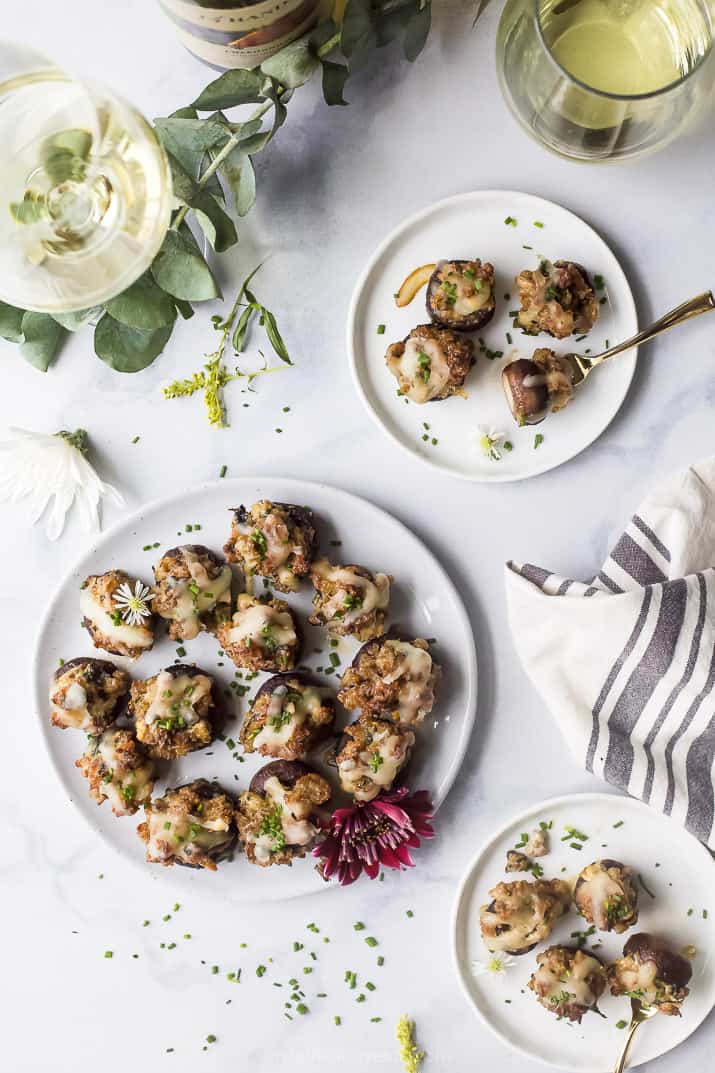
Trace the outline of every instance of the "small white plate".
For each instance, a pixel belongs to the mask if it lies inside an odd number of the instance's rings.
[[[429,789],[436,807],[442,802],[457,775],[474,722],[477,699],[477,667],[474,640],[466,611],[454,586],[432,554],[405,526],[369,502],[329,486],[279,478],[245,478],[217,481],[151,504],[101,537],[62,582],[47,611],[39,632],[33,667],[36,710],[44,740],[56,770],[72,802],[96,832],[125,857],[179,887],[223,893],[235,900],[280,899],[326,889],[310,857],[288,866],[263,869],[248,863],[241,853],[211,873],[176,866],[170,869],[144,863],[144,847],[135,830],[143,816],[116,818],[106,802],[100,807],[88,796],[87,783],[73,764],[84,750],[85,734],[49,725],[48,684],[60,660],[91,654],[126,667],[133,678],[148,678],[176,660],[178,644],[170,641],[162,624],[153,650],[134,662],[95,650],[80,623],[79,586],[86,576],[119,567],[151,584],[153,566],[167,549],[186,543],[200,543],[219,553],[230,532],[230,508],[266,499],[311,506],[318,520],[321,553],[337,562],[356,563],[394,575],[389,622],[436,641],[436,657],[444,669],[433,714],[419,728],[408,780],[411,789]],[[242,748],[217,740],[211,746],[172,763],[167,776],[158,783],[154,795],[197,777],[217,778],[227,791],[236,793],[247,788],[253,773],[269,759],[250,755],[241,763],[231,755]],[[304,632],[303,666],[330,666],[329,653],[336,653],[345,669],[359,646],[347,638],[329,650],[324,630],[306,625],[313,588],[306,582],[299,594],[284,597],[298,613]],[[218,656],[215,638],[204,634],[185,644],[185,662],[196,662],[226,688],[236,672],[229,659]],[[223,732],[235,742],[249,697],[229,702],[237,714]],[[318,681],[337,689],[339,677],[316,674]],[[319,763],[317,756],[310,759],[335,783],[333,770]],[[251,695],[269,675],[263,673],[251,683]],[[185,532],[185,526],[199,523],[200,531]],[[143,547],[159,541],[161,546],[144,552]],[[339,726],[348,721],[347,713],[339,713]]]
[[[680,1017],[657,1016],[639,1029],[628,1064],[637,1065],[653,1060],[684,1041],[703,1021],[715,1003],[715,939],[712,922],[715,915],[715,865],[706,848],[674,821],[634,799],[610,794],[577,794],[540,802],[509,822],[484,845],[470,865],[458,891],[453,920],[453,950],[462,987],[470,1004],[501,1040],[529,1058],[576,1073],[600,1073],[613,1067],[624,1042],[624,1032],[615,1027],[618,1020],[630,1021],[630,1000],[605,993],[598,1003],[607,1020],[589,1011],[579,1026],[557,1018],[539,1005],[526,984],[536,967],[536,954],[554,943],[574,944],[570,933],[587,929],[586,922],[573,910],[558,922],[549,940],[530,953],[516,958],[503,979],[492,974],[474,975],[471,965],[490,958],[480,936],[479,908],[488,901],[488,892],[499,880],[532,879],[531,875],[504,874],[506,854],[525,832],[529,832],[542,821],[552,821],[550,853],[539,861],[547,878],[572,879],[592,861],[606,855],[632,867],[655,896],[651,898],[639,883],[640,918],[636,926],[621,936],[596,932],[586,943],[589,950],[597,939],[603,943],[593,952],[607,964],[616,959],[629,935],[645,931],[664,937],[678,951],[691,944],[697,949],[690,989]],[[579,853],[560,840],[567,825],[589,836]]]
[[[597,371],[579,390],[571,405],[536,427],[518,428],[511,417],[501,387],[500,371],[510,359],[531,355],[538,346],[550,347],[559,353],[588,348],[595,354],[637,332],[637,318],[632,294],[622,268],[602,239],[583,220],[556,204],[523,193],[482,190],[445,199],[407,219],[381,243],[355,286],[348,321],[347,347],[356,386],[372,417],[396,443],[433,467],[464,479],[487,482],[510,481],[538,475],[567,461],[591,444],[613,420],[628,390],[635,368],[637,350],[628,351]],[[466,383],[468,398],[454,397],[433,404],[419,405],[397,396],[397,383],[385,365],[386,346],[405,337],[414,326],[428,322],[424,288],[407,307],[397,309],[393,296],[410,270],[442,258],[476,258],[493,263],[496,275],[496,315],[474,338],[478,360]],[[598,321],[586,339],[577,343],[574,336],[558,342],[549,336],[529,337],[512,327],[509,311],[519,308],[514,280],[520,269],[536,267],[541,258],[573,260],[585,266],[592,278],[600,274],[606,283]],[[487,459],[479,447],[479,425],[503,431],[514,447],[497,462]],[[491,360],[479,349],[479,338],[491,352],[503,352],[503,358]],[[508,216],[517,220],[517,227],[504,224]],[[534,444],[537,432],[544,438],[536,450]],[[384,334],[377,334],[380,323],[386,325]]]

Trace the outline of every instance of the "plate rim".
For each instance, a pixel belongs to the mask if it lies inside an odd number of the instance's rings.
[[[534,812],[545,812],[577,800],[591,799],[598,803],[617,800],[623,805],[648,812],[677,825],[679,831],[697,847],[701,850],[710,867],[715,867],[715,863],[708,850],[698,839],[673,819],[658,811],[639,799],[620,792],[594,791],[585,791],[565,794],[535,802],[514,814],[492,834],[485,839],[467,865],[459,881],[450,916],[450,945],[452,965],[458,980],[460,989],[469,1006],[482,1023],[505,1045],[522,1057],[551,1068],[572,1071],[572,1064],[544,1058],[529,1051],[497,1029],[477,1004],[471,993],[461,964],[458,928],[467,884],[482,858],[513,826]],[[709,1016],[715,1006],[715,987],[710,1007],[703,1012],[686,1037],[657,1055],[629,1062],[629,1068],[655,1061],[687,1041]]]
[[[477,644],[469,615],[461,595],[446,569],[431,548],[399,518],[366,498],[331,484],[294,477],[253,474],[244,476],[213,479],[174,493],[148,501],[103,531],[93,535],[93,539],[64,571],[44,609],[36,630],[29,667],[35,728],[41,738],[46,756],[64,794],[64,801],[72,806],[75,813],[80,815],[83,823],[117,856],[141,870],[146,878],[158,879],[159,873],[150,873],[143,858],[124,853],[101,827],[93,823],[88,813],[74,803],[75,791],[69,783],[69,777],[50,745],[50,724],[42,717],[46,714],[46,682],[42,682],[42,640],[61,602],[62,592],[70,577],[78,571],[84,560],[110,542],[123,531],[139,524],[149,511],[160,511],[184,500],[190,495],[222,490],[228,493],[233,484],[272,482],[299,485],[308,490],[317,488],[344,500],[357,501],[369,510],[383,516],[418,543],[432,562],[440,578],[440,583],[451,595],[468,648],[468,658],[465,670],[466,699],[464,728],[442,784],[441,794],[435,793],[434,810],[435,815],[447,797],[460,772],[476,724],[479,695],[479,674]],[[248,904],[266,898],[268,891],[240,896],[214,887],[210,892],[215,896],[228,898]],[[299,891],[294,894],[280,895],[269,900],[276,902],[287,901],[312,892]],[[322,884],[313,893],[330,889],[331,884]]]
[[[494,475],[467,474],[449,465],[439,463],[431,457],[422,455],[406,443],[383,422],[370,402],[359,374],[355,341],[358,308],[362,300],[368,278],[379,260],[399,235],[433,213],[463,202],[497,196],[528,199],[534,206],[547,207],[565,213],[589,231],[604,246],[616,265],[624,286],[624,298],[627,302],[627,313],[633,316],[636,332],[638,328],[638,315],[631,287],[620,261],[610,246],[594,227],[573,211],[554,201],[523,191],[491,188],[477,189],[447,196],[427,205],[401,220],[376,247],[359,275],[351,295],[347,320],[346,345],[352,380],[363,405],[373,421],[389,439],[411,458],[444,475],[471,483],[486,484],[514,483],[535,478],[567,464],[590,447],[608,428],[618,415],[630,391],[635,373],[639,347],[633,347],[623,355],[624,363],[630,360],[631,370],[622,395],[614,412],[602,428],[572,455],[560,462],[544,465],[528,474],[510,475],[495,471]]]

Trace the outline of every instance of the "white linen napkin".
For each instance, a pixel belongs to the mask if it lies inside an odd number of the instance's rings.
[[[669,479],[641,505],[597,576],[587,584],[561,577],[537,566],[508,562],[505,569],[509,623],[525,670],[551,710],[576,757],[588,770],[673,817],[715,850],[715,793],[713,775],[715,740],[715,456]]]

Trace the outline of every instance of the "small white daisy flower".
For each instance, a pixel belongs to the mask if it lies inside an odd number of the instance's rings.
[[[472,971],[475,976],[479,976],[488,974],[500,977],[504,977],[507,970],[515,964],[515,959],[508,955],[492,956],[488,961],[472,960]]]
[[[119,610],[122,618],[129,626],[142,626],[144,619],[150,618],[152,613],[148,605],[148,599],[151,595],[151,590],[139,580],[136,580],[133,593],[129,583],[124,583],[118,586],[113,596],[114,603]]]
[[[483,454],[492,461],[499,461],[501,458],[501,450],[504,443],[504,435],[503,431],[490,427],[478,425],[479,442],[479,446]],[[511,445],[505,449],[510,450]]]
[[[55,541],[62,533],[67,513],[76,501],[86,530],[100,529],[99,506],[102,497],[106,497],[120,507],[124,505],[124,499],[116,489],[102,481],[86,457],[88,434],[80,428],[73,433],[62,431],[53,435],[36,433],[27,429],[10,428],[10,439],[0,442],[0,500],[12,503],[27,501],[32,515],[32,523],[36,524],[49,506],[45,526],[48,539]]]

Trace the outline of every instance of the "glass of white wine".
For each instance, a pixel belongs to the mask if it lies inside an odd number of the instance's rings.
[[[94,308],[122,292],[146,270],[158,252],[169,225],[173,199],[169,164],[160,143],[147,121],[123,99],[102,87],[80,83],[43,57],[20,46],[0,43],[0,144],[3,148],[3,163],[0,172],[0,300],[23,309],[49,313],[65,313]]]
[[[555,153],[577,161],[610,162],[636,157],[661,148],[679,134],[701,110],[711,96],[715,72],[712,22],[708,0],[507,0],[497,37],[497,64],[503,95],[525,130]]]

